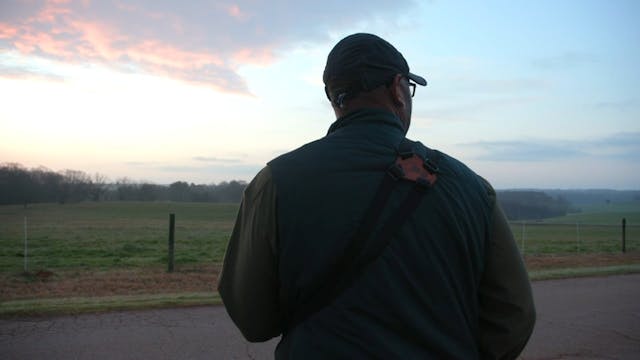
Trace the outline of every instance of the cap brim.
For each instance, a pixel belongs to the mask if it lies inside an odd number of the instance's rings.
[[[422,77],[409,72],[407,76],[408,78],[412,80],[417,84],[422,86],[426,86],[427,85],[427,81]]]

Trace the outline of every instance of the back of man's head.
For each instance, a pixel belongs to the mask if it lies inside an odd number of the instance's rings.
[[[356,97],[362,93],[367,93],[383,85],[388,85],[396,75],[400,74],[420,85],[424,86],[428,83],[424,78],[410,72],[408,64],[400,52],[388,42],[374,34],[358,33],[346,37],[337,43],[331,51],[328,56],[323,76],[327,98],[331,101],[333,106],[340,108],[344,106],[345,102]]]

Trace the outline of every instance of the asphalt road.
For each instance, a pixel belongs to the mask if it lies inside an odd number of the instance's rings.
[[[223,307],[200,307],[196,308],[157,310],[43,318],[0,320],[0,358],[5,359],[272,359],[277,340],[259,344],[248,344],[231,322]],[[534,282],[533,286],[538,312],[538,321],[531,339],[521,357],[527,359],[640,359],[640,274],[634,275]]]

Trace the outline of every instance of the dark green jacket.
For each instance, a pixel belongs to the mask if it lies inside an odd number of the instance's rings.
[[[344,292],[331,304],[284,335],[276,352],[276,358],[397,358],[440,359],[445,358],[516,357],[531,333],[535,317],[529,282],[509,231],[496,251],[496,217],[503,233],[506,223],[495,203],[495,193],[486,182],[457,160],[439,152],[437,161],[440,171],[437,182],[410,216],[382,254],[349,289]],[[286,320],[304,303],[314,297],[327,274],[353,236],[383,177],[386,169],[396,157],[398,145],[405,135],[400,122],[393,114],[376,110],[361,110],[338,120],[331,127],[327,136],[271,161],[263,172],[271,176],[249,200],[245,197],[227,253],[219,289],[229,312],[249,340],[267,340],[251,335],[261,333],[268,338],[287,328]],[[263,294],[273,303],[268,325],[247,323],[260,320],[266,308],[248,317],[248,297],[256,301],[255,289],[243,294],[242,282],[255,282],[262,275],[265,284]],[[269,244],[242,244],[242,237],[261,237],[259,229],[247,230],[246,219],[260,224],[259,216],[269,216],[245,207],[262,200],[274,214],[270,221],[276,235],[262,239]],[[382,216],[382,224],[399,205],[414,184],[399,182]],[[259,253],[271,259],[258,258]],[[503,270],[510,275],[497,275]]]

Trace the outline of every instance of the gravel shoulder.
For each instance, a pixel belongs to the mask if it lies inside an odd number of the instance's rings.
[[[278,339],[256,344],[246,343],[221,306],[199,307],[51,317],[0,319],[0,346],[4,357],[12,359],[138,359],[145,358],[168,359],[182,358],[197,359],[271,359]],[[538,314],[537,324],[529,343],[520,357],[525,360],[544,359],[636,359],[640,357],[640,295],[640,273],[631,275],[540,281],[532,283]]]

